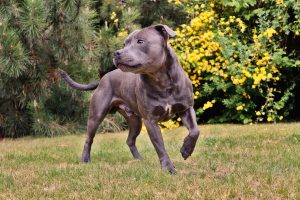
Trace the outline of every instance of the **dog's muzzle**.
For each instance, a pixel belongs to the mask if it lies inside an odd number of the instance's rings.
[[[123,57],[122,56],[121,50],[117,50],[114,54],[113,62],[115,66],[124,72],[132,72],[134,73],[141,69],[141,64],[131,65],[132,59],[127,59]]]

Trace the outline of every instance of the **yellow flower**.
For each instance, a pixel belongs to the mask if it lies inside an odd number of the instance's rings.
[[[282,120],[283,118],[283,116],[281,116],[280,115],[279,120]]]
[[[268,73],[267,78],[271,79],[273,76],[271,73]]]
[[[257,116],[261,116],[261,112],[259,111],[257,111],[256,114]]]
[[[128,34],[128,32],[124,30],[118,33],[118,37],[126,37]]]
[[[237,18],[236,21],[238,24],[240,28],[242,33],[245,31],[246,27],[246,26],[243,21],[239,18]]]
[[[238,106],[237,105],[236,110],[243,110],[244,106],[242,105]]]
[[[284,4],[284,0],[276,0],[276,4],[279,5],[283,5]]]
[[[268,37],[269,38],[270,38],[274,35],[277,34],[276,30],[272,28],[269,28],[262,34]]]
[[[180,0],[176,0],[174,1],[175,5],[177,5],[181,4]]]
[[[268,123],[269,122],[273,121],[273,118],[269,116],[267,119]]]
[[[243,96],[248,99],[251,99],[250,95],[249,95],[245,92],[243,92]]]
[[[112,11],[110,19],[112,20],[116,18],[116,14],[117,13],[113,12]]]
[[[223,32],[219,30],[218,33],[218,35],[222,37],[223,35],[224,37],[224,33]]]
[[[251,78],[251,73],[249,71],[245,70],[243,70],[244,75],[249,78],[250,76]]]
[[[165,129],[173,129],[179,127],[179,123],[177,121],[169,120],[170,121],[162,122],[161,123],[162,127],[163,125],[162,129],[162,131],[163,133]]]
[[[209,108],[213,107],[213,103],[209,101],[208,101],[204,104],[203,109],[204,110],[205,110]]]

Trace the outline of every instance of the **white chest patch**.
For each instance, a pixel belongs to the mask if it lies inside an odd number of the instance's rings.
[[[171,113],[171,109],[172,109],[171,105],[167,104],[165,108],[166,111],[170,114]]]

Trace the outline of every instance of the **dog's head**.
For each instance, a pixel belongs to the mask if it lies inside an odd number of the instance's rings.
[[[168,26],[159,24],[141,29],[133,32],[127,37],[124,44],[124,48],[116,51],[113,59],[115,66],[125,72],[142,73],[151,73],[155,72],[165,64],[167,55],[167,40],[171,37],[175,36],[176,33],[171,29]]]

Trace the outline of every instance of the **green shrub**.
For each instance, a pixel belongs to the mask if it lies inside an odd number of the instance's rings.
[[[42,0],[28,1],[22,1],[11,0],[7,1],[0,1],[0,109],[0,125],[1,135],[14,137],[33,134],[36,120],[36,112],[29,106],[35,102],[42,103],[44,99],[48,97],[50,92],[50,85],[58,79],[56,71],[56,67],[67,68],[76,65],[82,68],[88,65],[90,66],[83,71],[92,71],[95,64],[91,58],[94,54],[93,42],[95,38],[93,27],[95,12],[89,9],[90,5],[89,1],[46,1]],[[45,113],[42,109],[41,113]]]

